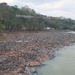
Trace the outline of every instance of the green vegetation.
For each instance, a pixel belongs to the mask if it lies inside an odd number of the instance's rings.
[[[5,29],[6,28],[4,24],[0,24],[0,29]]]
[[[5,28],[3,29],[12,30],[20,30],[24,29],[31,30],[43,30],[47,28],[48,27],[56,29],[64,30],[68,29],[71,30],[75,30],[75,20],[70,19],[70,18],[56,17],[48,17],[45,15],[38,14],[32,9],[31,9],[27,6],[25,6],[20,8],[19,9],[17,5],[13,6],[6,5],[8,4],[6,3],[0,3],[0,29]],[[16,17],[16,14],[24,15],[28,15],[35,16],[32,18],[26,18],[20,17]],[[40,18],[37,18],[38,17]]]

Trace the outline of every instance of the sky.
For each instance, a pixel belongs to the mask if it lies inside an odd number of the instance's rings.
[[[22,7],[27,5],[28,6],[33,9],[38,13],[43,14],[49,16],[58,17],[63,16],[63,17],[75,19],[75,9],[74,11],[75,7],[75,0],[0,0],[0,3],[5,2],[9,4],[7,5],[13,5],[11,6],[17,5],[18,7]]]

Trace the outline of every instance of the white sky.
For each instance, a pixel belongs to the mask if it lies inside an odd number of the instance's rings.
[[[75,9],[74,11],[75,7],[75,0],[0,0],[0,3],[3,2],[9,3],[8,4],[13,6],[14,5],[18,5],[20,7],[26,6],[27,5],[31,8],[33,9],[38,13],[44,14],[48,16],[52,16],[57,17],[63,16],[63,17],[75,19]]]

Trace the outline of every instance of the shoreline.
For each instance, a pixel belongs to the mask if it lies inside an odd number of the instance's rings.
[[[2,69],[7,69],[7,74],[5,75],[20,75],[17,73],[21,73],[19,71],[21,70],[22,72],[22,68],[26,65],[26,66],[30,66],[31,67],[36,66],[41,64],[41,62],[54,58],[56,56],[53,54],[55,50],[56,52],[59,48],[70,45],[71,43],[75,43],[75,34],[66,33],[62,31],[61,32],[57,31],[43,31],[45,32],[29,33],[30,32],[26,33],[22,33],[20,32],[17,36],[17,33],[9,34],[9,37],[8,34],[9,33],[6,33],[2,36],[7,37],[7,36],[10,38],[5,39],[5,42],[0,42],[1,46],[0,49],[1,47],[0,52],[0,62],[1,64],[1,61],[4,66],[3,65]],[[2,74],[1,73],[3,74],[2,75],[4,75],[4,73],[1,72],[1,70],[0,68],[0,75]],[[25,73],[24,71],[24,75],[26,75]],[[15,69],[13,68],[18,67]],[[3,62],[7,61],[6,62],[6,63]],[[7,64],[7,65],[4,64],[8,63]],[[8,50],[5,50],[6,49]],[[11,66],[12,65],[14,66]],[[15,71],[17,72],[14,72]]]

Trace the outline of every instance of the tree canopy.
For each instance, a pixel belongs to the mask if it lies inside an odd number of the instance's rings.
[[[56,17],[47,17],[46,15],[38,14],[32,9],[27,6],[21,7],[20,9],[17,5],[11,6],[10,6],[6,3],[0,3],[0,28],[3,28],[8,30],[12,29],[11,30],[15,29],[14,30],[26,29],[29,30],[43,30],[47,28],[48,27],[56,29],[64,30],[68,29],[71,30],[75,30],[75,20],[70,19],[70,18]],[[32,18],[26,18],[20,17],[16,17],[16,14],[25,15],[29,15],[34,17]],[[5,19],[4,20],[4,22],[1,21],[1,18]],[[40,18],[37,18],[38,17]]]

